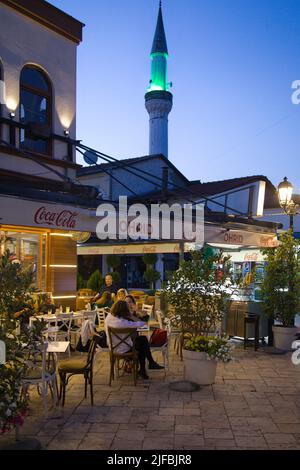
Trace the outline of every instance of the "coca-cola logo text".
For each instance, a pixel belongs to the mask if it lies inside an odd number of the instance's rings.
[[[50,226],[62,227],[63,228],[74,229],[76,226],[76,218],[79,214],[76,212],[72,212],[68,210],[64,210],[57,212],[48,211],[45,206],[41,206],[36,212],[34,216],[34,220],[37,225],[42,225],[46,224]]]

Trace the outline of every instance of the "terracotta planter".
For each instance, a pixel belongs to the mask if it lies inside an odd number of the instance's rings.
[[[279,349],[286,350],[290,350],[293,342],[296,338],[295,337],[296,332],[297,334],[298,328],[296,327],[286,327],[274,325],[273,324],[272,329],[274,336],[274,346]]]
[[[216,375],[217,362],[213,359],[209,360],[207,358],[207,354],[204,352],[200,352],[188,351],[183,348],[184,376],[185,380],[201,385],[209,385],[214,383]]]

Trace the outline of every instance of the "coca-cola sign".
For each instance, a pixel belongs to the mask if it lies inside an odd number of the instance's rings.
[[[71,210],[51,211],[47,210],[43,205],[36,210],[34,217],[34,222],[38,225],[43,225],[54,226],[58,228],[75,229],[76,227],[78,213],[70,211]]]

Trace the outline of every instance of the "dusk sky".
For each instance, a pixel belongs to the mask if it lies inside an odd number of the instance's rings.
[[[291,102],[292,82],[300,78],[300,0],[164,0],[162,4],[164,22],[169,51],[168,78],[173,84],[174,105],[169,117],[169,158],[188,178],[209,181],[258,174],[267,175],[276,186],[286,175],[299,191],[300,185],[300,107]],[[119,159],[140,156],[148,154],[148,115],[144,106],[144,97],[150,78],[150,53],[158,12],[159,0],[50,0],[53,4],[85,23],[84,39],[78,50],[78,86],[77,137],[86,144]]]

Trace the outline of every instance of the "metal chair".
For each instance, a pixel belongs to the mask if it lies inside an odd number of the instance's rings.
[[[120,360],[124,360],[126,361],[131,360],[133,365],[132,369],[134,384],[136,386],[138,366],[138,352],[134,348],[134,342],[137,333],[135,328],[112,328],[108,327],[109,346],[110,352],[110,369],[109,386],[115,377],[115,365],[119,371],[118,365]],[[128,349],[128,352],[122,353],[118,352],[118,348],[122,345],[126,345]]]
[[[40,395],[43,401],[44,407],[44,413],[46,417],[48,413],[48,405],[47,400],[48,388],[50,389],[51,395],[56,405],[58,402],[57,391],[56,368],[52,354],[47,362],[47,350],[48,342],[38,344],[34,349],[27,350],[27,354],[26,361],[29,365],[29,369],[22,378],[22,393],[27,394],[30,386],[33,385],[37,386]]]
[[[165,329],[167,332],[167,341],[161,346],[154,346],[150,344],[150,349],[152,354],[153,353],[159,352],[162,354],[164,365],[165,374],[167,373],[166,372],[169,368],[169,338],[171,331],[170,323],[168,321],[166,324],[166,329],[164,326],[162,317],[161,312],[157,310],[156,313],[157,320],[159,325],[160,329]]]

